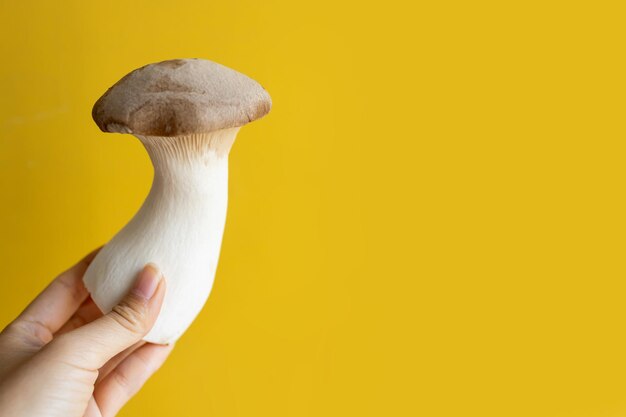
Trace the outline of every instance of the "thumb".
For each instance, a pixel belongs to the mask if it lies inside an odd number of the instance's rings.
[[[74,365],[86,369],[99,369],[114,356],[140,340],[147,334],[154,324],[161,308],[165,292],[165,281],[156,266],[152,264],[148,264],[143,268],[130,292],[108,313],[102,317],[88,324],[59,337],[49,344],[49,351],[56,353]]]

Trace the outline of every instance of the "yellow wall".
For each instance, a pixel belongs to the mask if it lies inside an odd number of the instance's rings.
[[[55,274],[110,237],[135,213],[149,189],[152,171],[145,151],[133,137],[100,133],[90,118],[91,106],[104,90],[130,70],[153,61],[179,57],[202,57],[220,62],[259,80],[273,96],[274,108],[268,117],[243,129],[231,155],[230,208],[215,288],[206,309],[179,343],[170,361],[120,416],[617,416],[626,414],[626,329],[625,118],[624,11],[617,2],[473,1],[145,1],[110,1],[1,1],[0,6],[0,263],[0,325],[5,325]]]

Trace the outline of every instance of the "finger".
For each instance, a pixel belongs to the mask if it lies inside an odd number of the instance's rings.
[[[63,357],[65,361],[84,369],[99,369],[107,362],[116,355],[142,339],[152,327],[159,313],[165,292],[165,280],[161,278],[161,274],[155,266],[148,264],[140,273],[132,289],[112,311],[100,318],[79,328],[58,337],[46,347],[46,355],[51,355],[55,358]]]
[[[55,333],[55,337],[78,328],[95,320],[103,315],[102,313],[93,300],[89,296],[83,303],[72,317]]]
[[[173,348],[173,345],[164,345],[146,344],[131,355],[122,362],[104,379],[96,385],[94,392],[94,397],[98,405],[103,417],[110,417],[115,416],[120,409],[129,399],[133,397],[149,378],[152,375],[161,367]]]
[[[98,377],[96,383],[104,379],[113,370],[125,359],[138,349],[145,345],[147,343],[142,340],[116,355],[110,360],[99,370]]]
[[[99,248],[92,252],[71,268],[61,274],[47,286],[10,326],[25,336],[27,343],[42,346],[52,340],[54,334],[73,314],[87,297],[88,293],[82,282],[84,273],[99,250]]]

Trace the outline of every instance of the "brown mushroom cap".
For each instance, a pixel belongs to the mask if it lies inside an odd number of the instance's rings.
[[[95,103],[92,112],[92,117],[100,129],[105,132],[130,133],[148,136],[179,136],[197,133],[206,133],[222,129],[242,126],[267,114],[271,107],[271,98],[261,85],[243,74],[211,61],[199,59],[175,59],[147,65],[131,72],[116,83]]]

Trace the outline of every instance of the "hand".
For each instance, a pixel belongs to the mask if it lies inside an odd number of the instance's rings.
[[[141,271],[133,289],[111,312],[103,316],[90,298],[82,282],[82,276],[98,251],[94,252],[57,278],[24,310],[21,315],[0,333],[0,416],[21,417],[112,417],[133,396],[166,359],[173,346],[147,344],[141,340],[153,325],[159,313],[165,292],[165,281],[157,269],[151,263]]]

